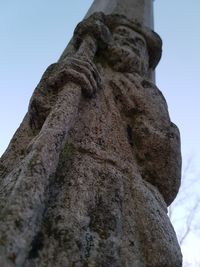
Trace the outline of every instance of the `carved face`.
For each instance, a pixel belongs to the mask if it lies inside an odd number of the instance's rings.
[[[124,72],[128,71],[129,72],[136,72],[142,75],[147,74],[148,66],[148,54],[147,45],[145,40],[142,35],[129,28],[125,26],[119,26],[114,29],[113,34],[113,41],[108,48],[107,55],[107,59],[109,63],[115,70]]]

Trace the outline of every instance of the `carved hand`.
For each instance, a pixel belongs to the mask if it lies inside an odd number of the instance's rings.
[[[47,82],[47,86],[49,86],[53,89],[55,89],[60,90],[63,86],[69,82],[73,82],[76,84],[80,85],[82,90],[83,94],[88,97],[92,97],[96,92],[97,90],[101,88],[101,81],[99,73],[94,63],[87,58],[70,57],[63,63],[57,63],[61,65],[59,67],[58,65],[58,70],[51,76],[49,78]]]

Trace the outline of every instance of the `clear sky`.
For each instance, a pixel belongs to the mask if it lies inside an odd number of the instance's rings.
[[[1,1],[0,2],[0,34],[1,38],[0,47],[0,126],[0,156],[7,146],[12,136],[22,120],[27,110],[29,99],[47,66],[54,62],[56,62],[66,45],[72,35],[73,30],[75,26],[83,17],[93,1],[91,0],[76,0],[72,1],[62,0],[57,1],[41,0],[28,1],[26,0],[19,0],[17,1],[11,0]],[[157,0],[154,2],[155,24],[155,30],[159,33],[163,40],[163,57],[157,69],[157,84],[166,97],[168,104],[171,118],[180,128],[182,139],[183,162],[185,163],[190,155],[193,155],[194,161],[194,167],[196,172],[200,172],[198,164],[200,160],[199,134],[200,130],[199,115],[200,117],[200,76],[199,72],[200,68],[200,33],[199,29],[200,21],[200,0],[194,0],[189,1],[183,0]],[[195,192],[199,193],[199,183]]]

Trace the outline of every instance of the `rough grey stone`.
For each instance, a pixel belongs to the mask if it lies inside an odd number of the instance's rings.
[[[118,25],[115,16],[98,13],[84,21],[76,28],[71,53],[58,63],[51,65],[44,74],[30,101],[28,112],[0,161],[0,200],[0,266],[47,267],[74,267],[85,266],[105,267],[109,266],[118,267],[181,267],[181,254],[175,233],[167,215],[167,207],[175,198],[180,185],[180,175],[181,163],[179,130],[170,120],[166,102],[161,92],[149,79],[149,67],[157,64],[161,53],[161,41],[157,35],[143,26],[131,22],[122,16],[117,16]]]

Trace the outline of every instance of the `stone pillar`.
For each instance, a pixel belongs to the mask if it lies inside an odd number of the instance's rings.
[[[125,15],[128,19],[132,20],[136,20],[140,23],[152,29],[153,29],[154,25],[153,20],[153,0],[122,0],[124,1],[118,0],[104,0],[98,1],[100,0],[95,0],[90,8],[87,13],[86,18],[95,12],[102,12],[106,14],[116,14]]]

